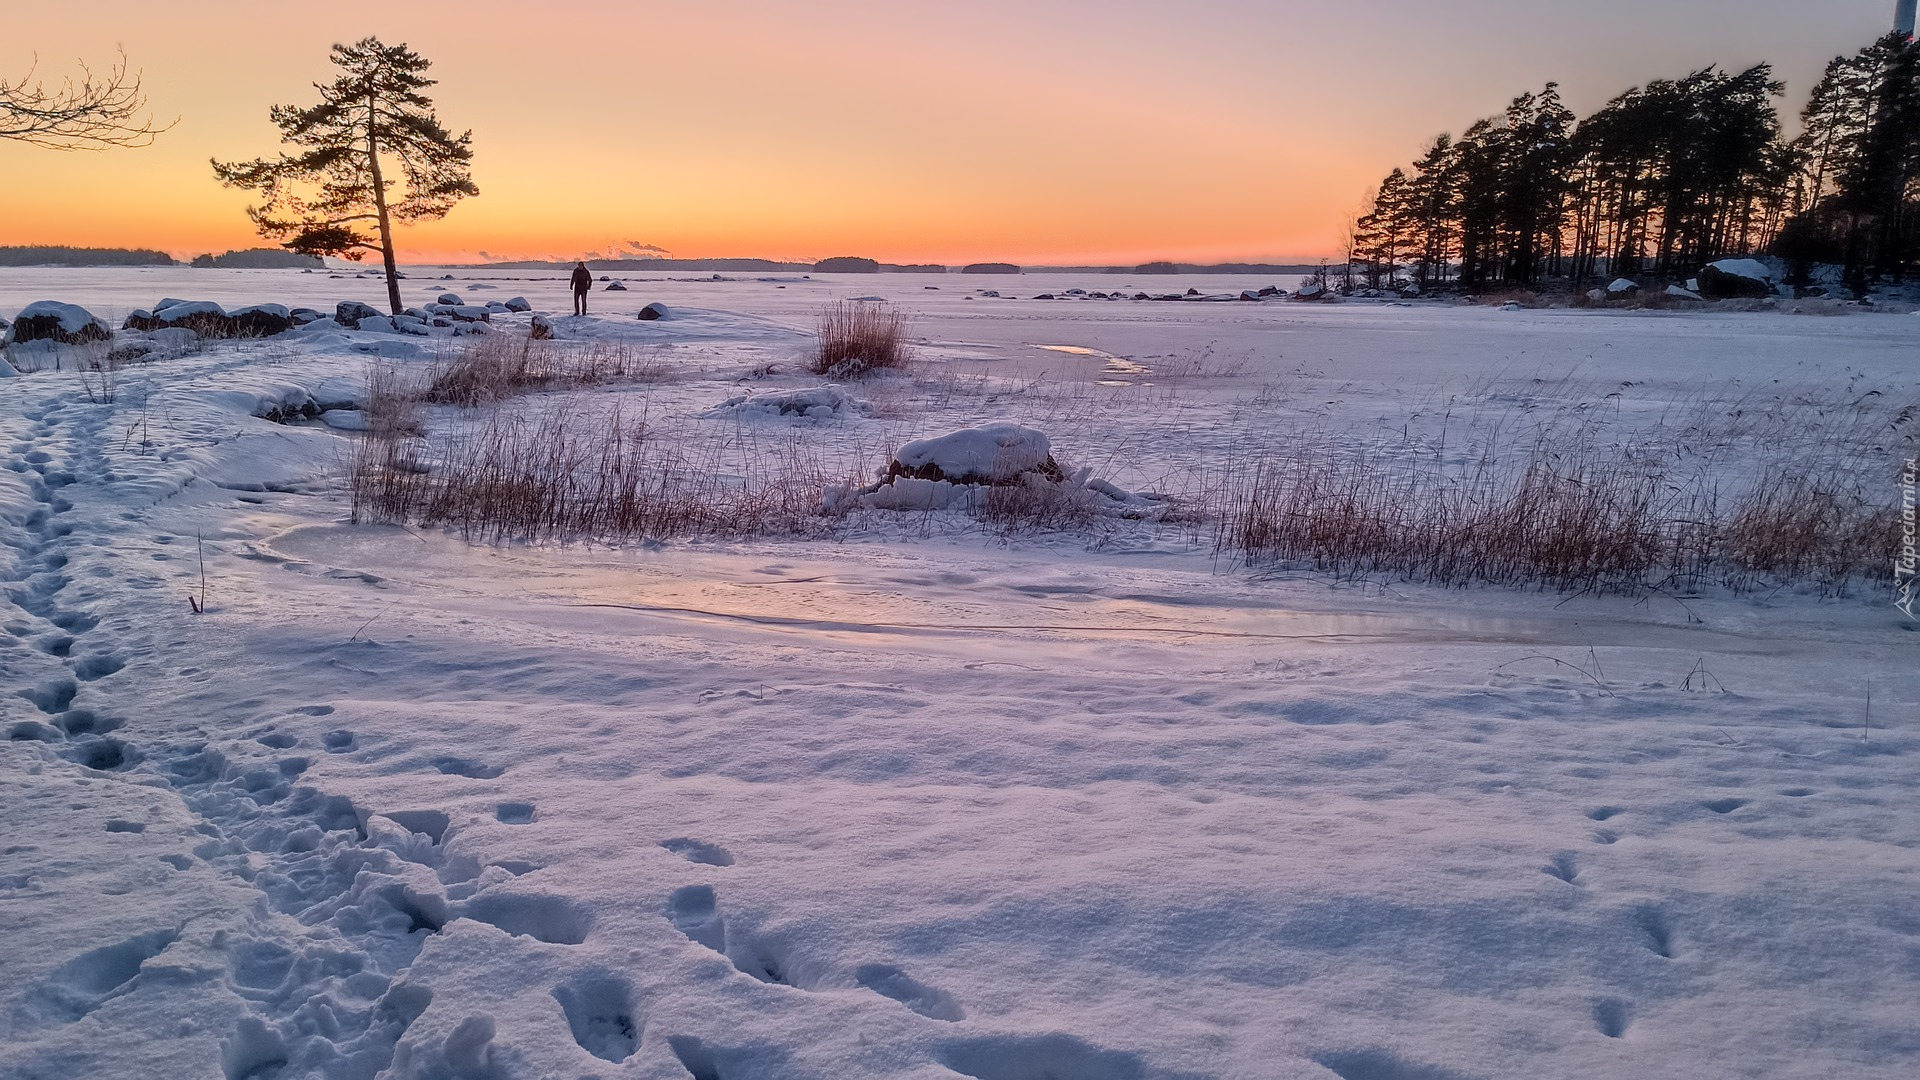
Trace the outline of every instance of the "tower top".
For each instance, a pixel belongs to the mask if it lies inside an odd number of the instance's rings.
[[[1897,0],[1895,18],[1895,30],[1910,37],[1914,35],[1916,27],[1916,7],[1920,0]]]

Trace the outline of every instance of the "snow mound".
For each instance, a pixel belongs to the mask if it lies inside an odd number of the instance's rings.
[[[1606,286],[1606,293],[1614,298],[1635,295],[1639,290],[1638,283],[1629,278],[1616,278]]]
[[[906,443],[895,454],[887,475],[964,484],[1005,484],[1017,482],[1024,473],[1039,472],[1060,480],[1062,471],[1052,457],[1050,439],[1038,430],[1004,422],[966,429],[943,436]]]
[[[847,394],[837,386],[826,385],[767,393],[738,395],[727,399],[704,415],[708,417],[731,415],[799,416],[816,419],[824,419],[843,414],[868,415],[872,404]]]
[[[1109,482],[1093,478],[1088,467],[1068,474],[1053,457],[1050,440],[1043,432],[1004,421],[902,445],[876,483],[856,490],[845,487],[829,489],[822,498],[828,512],[848,506],[897,511],[933,511],[957,509],[975,513],[993,509],[993,499],[1004,493],[1002,513],[1023,504],[1035,518],[1065,507],[1090,513],[1115,513],[1129,517],[1149,517],[1164,512],[1166,501],[1155,496],[1129,492]]]

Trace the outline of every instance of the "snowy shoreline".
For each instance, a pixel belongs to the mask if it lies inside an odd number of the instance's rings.
[[[46,371],[0,382],[0,523],[8,581],[0,798],[10,823],[1,863],[0,1071],[10,1076],[362,1076],[1308,1078],[1627,1076],[1905,1077],[1915,1070],[1917,802],[1913,625],[1877,593],[1583,597],[1246,570],[1173,530],[1015,536],[906,521],[827,541],[682,541],[546,548],[344,523],[351,433],[254,417],[261,401],[360,393],[366,354],[268,339],[125,369],[115,402],[88,402],[76,373]],[[927,375],[878,388],[872,417],[703,416],[765,364],[791,360],[821,302],[875,289],[865,278],[805,283],[661,283],[574,332],[646,336],[672,377],[588,394],[643,397],[673,431],[719,433],[733,453],[837,452],[871,466],[881,448],[988,418],[1043,419],[1056,444],[1134,487],[1191,471],[1279,415],[1360,439],[1436,410],[1550,410],[1606,400],[1623,440],[1711,383],[1915,401],[1914,321],[1248,305],[1050,305],[894,294],[917,312]],[[67,294],[102,315],[168,294],[134,272]],[[657,299],[692,316],[640,325],[632,312]],[[230,298],[332,304],[340,281],[315,293]],[[208,613],[192,613],[204,555]]]

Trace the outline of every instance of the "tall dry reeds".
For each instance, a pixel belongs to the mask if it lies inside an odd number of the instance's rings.
[[[827,527],[820,511],[822,490],[847,478],[828,475],[800,454],[790,455],[764,476],[743,475],[674,441],[654,437],[644,416],[632,417],[619,404],[597,409],[558,400],[528,411],[492,410],[475,426],[430,448],[416,439],[368,437],[350,476],[355,520],[406,522],[454,529],[471,538],[560,541],[701,535],[732,536],[813,535]]]
[[[1355,577],[1378,573],[1442,586],[1519,585],[1570,591],[1690,590],[1712,584],[1743,591],[1764,585],[1810,582],[1826,593],[1844,594],[1855,579],[1883,579],[1899,522],[1892,509],[1864,488],[1804,471],[1773,471],[1754,479],[1725,481],[1706,469],[1682,472],[1633,454],[1592,452],[1576,458],[1536,448],[1517,460],[1490,455],[1465,466],[1449,467],[1435,455],[1349,456],[1298,445],[1259,457],[1226,485],[1217,519],[1215,549],[1259,562],[1295,562]]]
[[[875,301],[840,301],[829,305],[822,313],[817,327],[818,341],[808,366],[812,373],[838,379],[853,378],[876,370],[904,368],[911,358],[905,341],[909,323],[905,313],[891,305]]]
[[[420,397],[427,402],[473,408],[533,392],[585,387],[615,382],[659,382],[668,377],[668,370],[656,352],[619,342],[560,342],[497,334],[470,339],[452,354],[435,360]]]

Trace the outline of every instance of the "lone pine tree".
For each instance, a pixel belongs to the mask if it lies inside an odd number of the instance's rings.
[[[212,162],[216,176],[226,185],[258,192],[263,204],[247,209],[260,234],[295,252],[317,256],[334,255],[357,261],[373,250],[382,255],[392,312],[402,312],[392,235],[393,225],[442,218],[460,198],[480,194],[470,177],[471,131],[455,137],[441,125],[424,90],[436,82],[421,75],[431,63],[403,45],[388,46],[372,36],[352,45],[333,45],[330,59],[343,73],[330,84],[315,84],[322,101],[312,107],[274,106],[269,115],[295,153],[243,162]],[[396,162],[404,182],[397,186],[386,164]]]

